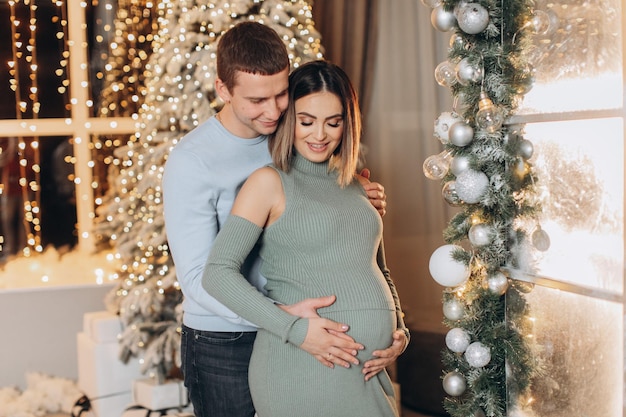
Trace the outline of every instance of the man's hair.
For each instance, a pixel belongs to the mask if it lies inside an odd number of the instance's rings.
[[[274,30],[260,23],[252,21],[246,21],[237,24],[223,34],[218,41],[217,54],[217,75],[230,92],[235,87],[237,72],[264,75],[273,75],[285,70],[290,65],[289,56],[285,44]]]
[[[294,140],[296,123],[295,104],[298,99],[315,93],[326,92],[334,94],[339,100],[343,109],[343,134],[341,142],[335,151],[330,162],[330,168],[339,172],[338,183],[342,187],[352,182],[358,163],[360,141],[362,132],[361,117],[357,94],[348,76],[341,67],[324,60],[318,60],[306,63],[295,69],[289,76],[289,102],[288,107],[280,122],[276,132],[269,137],[269,146],[273,161],[276,167],[286,172],[289,172],[294,150]]]

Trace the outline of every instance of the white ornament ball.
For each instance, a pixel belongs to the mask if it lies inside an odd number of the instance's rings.
[[[489,13],[483,6],[477,3],[462,3],[455,11],[455,15],[458,26],[464,32],[468,34],[477,34],[485,30],[489,23]]]
[[[466,155],[455,155],[451,161],[449,169],[457,178],[460,173],[470,168],[470,158]]]
[[[440,140],[442,144],[447,144],[449,141],[449,131],[451,126],[456,123],[463,121],[462,117],[456,113],[452,112],[444,112],[434,121],[434,133],[436,137]]]
[[[466,203],[471,204],[477,203],[485,193],[489,185],[489,179],[483,172],[470,169],[467,169],[459,174],[456,179],[456,192],[459,198]]]
[[[443,303],[443,313],[446,318],[453,321],[460,320],[464,315],[464,307],[462,303],[457,299],[451,299]]]
[[[454,28],[456,21],[455,16],[453,12],[444,10],[443,5],[438,5],[431,11],[431,22],[434,28],[442,32],[447,32]]]
[[[457,261],[452,257],[452,253],[457,250],[463,250],[460,246],[448,244],[436,249],[430,257],[429,266],[430,273],[434,280],[441,285],[447,287],[455,287],[465,282],[469,277],[471,272],[469,267],[463,263]]]
[[[453,371],[446,374],[443,379],[443,388],[445,392],[449,395],[454,396],[458,396],[462,395],[465,391],[467,386],[466,380],[462,374],[456,371]]]
[[[507,291],[509,283],[508,282],[508,278],[504,274],[500,272],[496,272],[496,273],[492,275],[487,278],[487,287],[492,294],[499,295],[503,295]]]
[[[452,351],[456,353],[463,353],[468,347],[470,345],[471,339],[468,333],[464,329],[460,328],[452,328],[446,335],[445,341],[448,348]]]
[[[483,223],[479,223],[471,226],[468,232],[468,237],[471,244],[476,247],[479,247],[487,245],[491,242],[492,236],[492,228],[488,225]]]
[[[449,142],[456,146],[461,147],[465,147],[473,141],[474,131],[472,127],[465,122],[461,121],[453,124],[449,129]]]
[[[467,348],[465,352],[464,356],[468,363],[473,367],[478,368],[483,367],[489,363],[491,359],[490,348],[484,345],[480,342],[472,342]]]

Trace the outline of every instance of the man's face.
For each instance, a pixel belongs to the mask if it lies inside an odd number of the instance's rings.
[[[219,88],[221,97],[226,103],[226,111],[227,129],[237,136],[244,138],[252,138],[261,134],[266,135],[271,134],[276,130],[280,117],[287,107],[288,103],[288,79],[289,69],[287,68],[281,72],[273,75],[262,75],[239,72],[236,77],[235,87],[230,91],[222,84]]]

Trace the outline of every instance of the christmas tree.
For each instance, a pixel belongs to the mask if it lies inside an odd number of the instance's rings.
[[[111,171],[108,190],[98,211],[97,231],[104,242],[110,242],[120,261],[119,281],[106,300],[107,308],[119,314],[126,328],[120,339],[122,360],[141,355],[144,370],[163,378],[178,368],[182,295],[176,279],[175,269],[168,251],[162,209],[161,180],[164,165],[171,148],[188,132],[217,112],[221,105],[214,88],[216,73],[216,47],[221,35],[239,21],[254,20],[270,26],[283,38],[290,53],[292,66],[323,57],[320,37],[315,29],[310,4],[303,0],[243,0],[237,1],[180,0],[158,2],[158,29],[152,44],[152,51],[144,70],[145,87],[138,114],[140,123],[137,133],[114,152],[114,158],[119,161],[119,168]]]

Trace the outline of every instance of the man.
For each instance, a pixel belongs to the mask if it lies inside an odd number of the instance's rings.
[[[267,145],[267,136],[275,131],[280,117],[287,106],[289,60],[285,44],[271,28],[255,22],[243,22],[223,34],[218,45],[216,90],[225,104],[219,113],[186,135],[171,153],[166,164],[163,182],[165,225],[171,252],[184,296],[183,307],[184,313],[181,346],[182,370],[196,417],[253,417],[254,409],[248,388],[247,371],[256,331],[255,326],[239,317],[206,293],[201,284],[203,270],[214,239],[229,213],[236,194],[247,177],[255,170],[271,162]],[[306,338],[300,347],[326,366],[348,366],[359,363],[355,354],[364,347],[345,334],[349,326],[318,317],[316,310],[334,303],[334,295],[281,307],[292,314],[311,318]],[[378,358],[364,364],[365,378],[370,378],[396,358],[408,342],[403,332],[395,332],[393,346],[377,353]],[[261,292],[264,282],[258,271],[258,258],[252,254],[245,266],[245,275]],[[382,186],[372,182],[366,189],[373,205],[384,215],[385,204]]]

